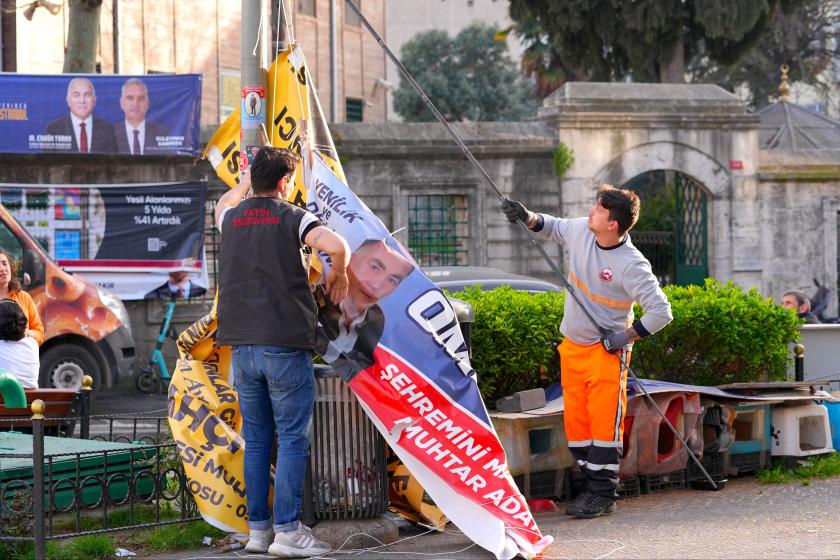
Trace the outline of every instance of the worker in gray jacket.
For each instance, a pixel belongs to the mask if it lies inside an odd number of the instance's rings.
[[[637,195],[631,191],[602,184],[587,218],[567,219],[531,212],[519,202],[506,199],[501,205],[510,222],[522,221],[539,236],[563,243],[568,249],[570,261],[568,280],[598,325],[588,318],[575,298],[566,298],[561,329],[564,339],[559,347],[564,403],[564,423],[571,453],[580,467],[585,481],[582,493],[566,508],[566,513],[579,518],[594,518],[614,511],[620,459],[622,455],[627,372],[621,361],[629,362],[632,343],[663,328],[672,320],[671,307],[651,269],[650,263],[632,243],[628,232],[638,220],[640,203]],[[645,312],[641,319],[633,321],[633,302],[638,302]],[[599,327],[608,330],[604,336]]]

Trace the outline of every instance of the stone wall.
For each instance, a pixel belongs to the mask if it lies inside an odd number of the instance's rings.
[[[469,208],[469,233],[467,265],[488,266],[546,276],[551,272],[535,252],[524,250],[522,232],[507,222],[501,212],[498,197],[475,166],[470,163],[442,126],[436,123],[396,123],[369,125],[363,123],[331,126],[350,186],[392,231],[407,227],[409,219],[408,202],[410,196],[417,194],[454,194],[467,196]],[[548,212],[560,213],[559,184],[551,163],[552,153],[556,143],[550,130],[539,123],[457,123],[454,128],[504,195],[527,201]],[[404,228],[395,235],[403,244],[408,245],[408,231]],[[559,247],[552,246],[547,249],[555,258],[559,253]]]

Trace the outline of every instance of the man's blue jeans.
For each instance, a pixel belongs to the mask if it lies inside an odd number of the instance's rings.
[[[297,528],[302,501],[303,485],[309,446],[308,435],[313,409],[315,387],[311,353],[307,351],[284,347],[253,345],[233,346],[232,367],[243,423],[242,434],[245,441],[244,473],[249,521],[249,528],[263,530],[274,527],[275,531],[289,531]],[[273,520],[269,514],[268,497],[271,452],[276,427],[278,449],[275,473]]]

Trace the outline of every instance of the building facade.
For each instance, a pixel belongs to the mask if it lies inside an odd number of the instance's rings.
[[[104,0],[101,7],[97,54],[97,70],[107,74],[200,73],[203,77],[202,102],[202,126],[218,124],[239,103],[240,49],[240,1],[233,0]],[[386,120],[385,75],[385,55],[344,1],[334,0],[336,13],[337,69],[337,122],[358,121],[380,122]],[[10,0],[0,0],[4,9],[0,40],[2,47],[2,70],[27,74],[56,74],[62,72],[68,25],[68,3],[55,1],[55,14],[43,7],[27,10],[30,5]],[[326,116],[331,114],[330,0],[284,0],[285,8],[291,15],[291,35],[303,49]],[[385,0],[356,0],[366,18],[383,34],[385,25]],[[278,0],[271,0],[270,26],[276,32]]]

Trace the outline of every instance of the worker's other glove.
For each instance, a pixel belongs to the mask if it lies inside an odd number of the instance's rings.
[[[531,212],[523,205],[520,202],[505,198],[502,202],[501,207],[510,223],[514,223],[518,220],[522,221],[527,225],[533,220],[534,214]]]
[[[602,337],[601,342],[605,350],[611,354],[615,354],[626,347],[630,342],[628,337],[624,331],[616,331]]]

